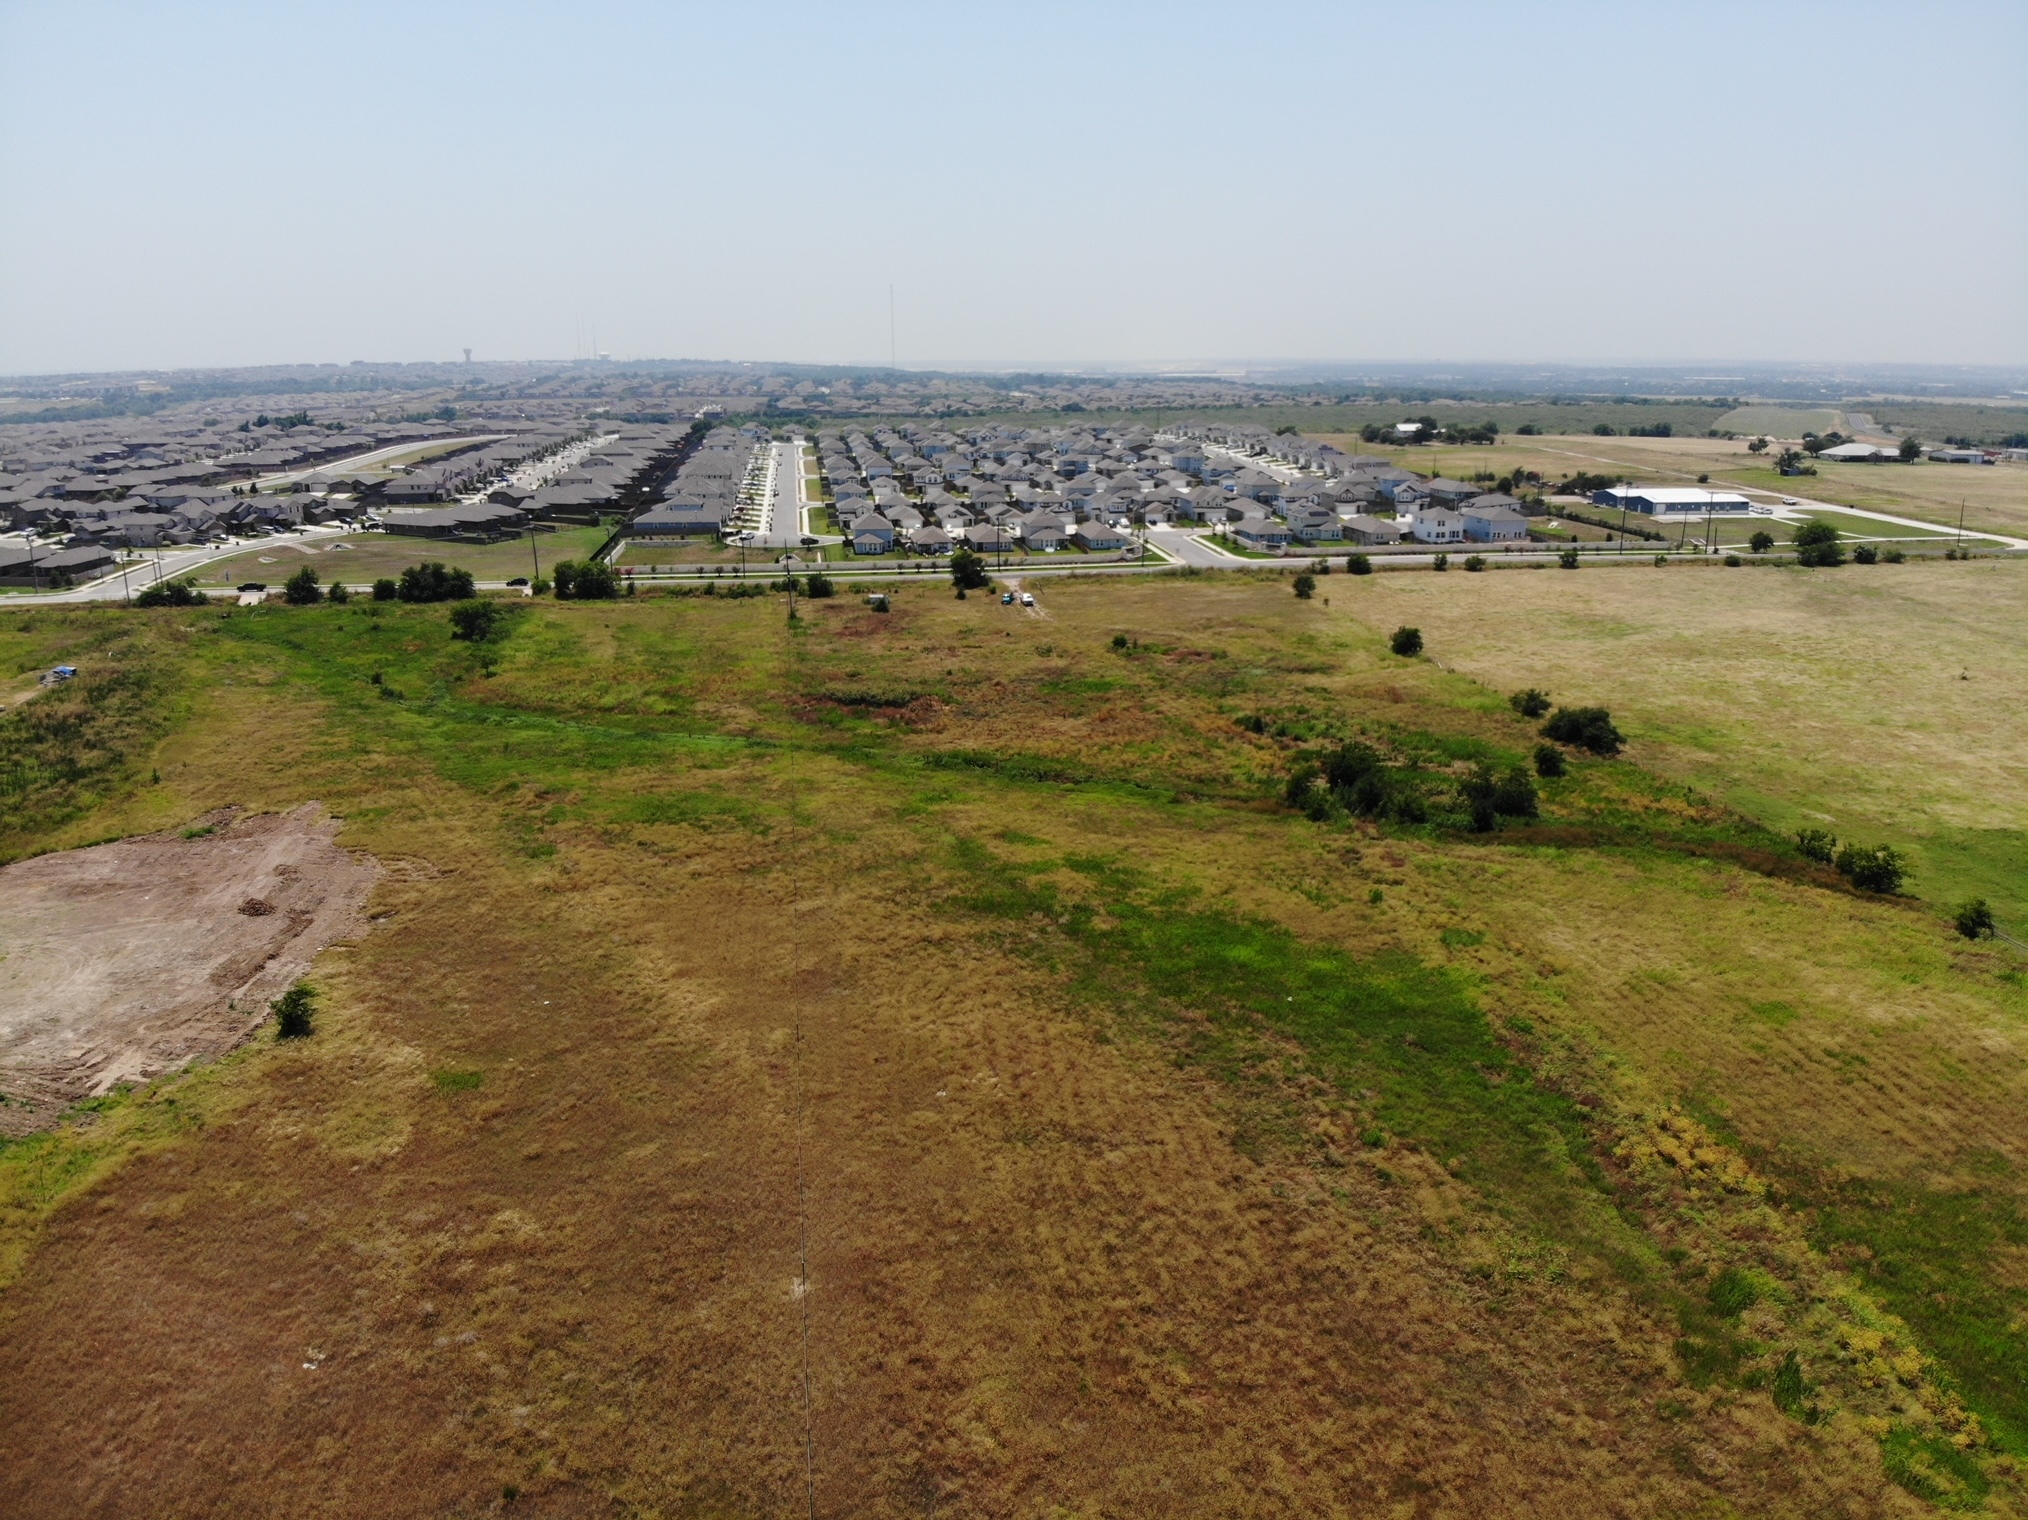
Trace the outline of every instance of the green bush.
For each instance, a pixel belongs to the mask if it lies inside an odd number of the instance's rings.
[[[1608,710],[1601,707],[1559,708],[1541,730],[1542,736],[1560,743],[1582,748],[1601,756],[1615,756],[1624,745],[1624,738],[1612,723]]]
[[[552,568],[557,599],[596,600],[615,599],[619,594],[619,579],[610,566],[596,561],[579,562],[566,560]]]
[[[1439,552],[1432,558],[1432,570],[1438,572],[1447,572],[1449,561],[1449,555],[1445,552]]]
[[[326,594],[327,600],[334,604],[343,605],[349,602],[351,593],[342,582],[334,581],[329,587]]]
[[[1887,895],[1898,894],[1906,873],[1906,860],[1900,853],[1886,844],[1866,847],[1849,843],[1839,850],[1833,863],[1835,868],[1856,886],[1864,890]]]
[[[191,580],[187,579],[172,581],[159,581],[143,589],[135,598],[135,605],[145,608],[168,606],[179,607],[207,605],[208,597],[202,592],[197,590]]]
[[[1905,558],[1904,551],[1897,547],[1891,546],[1881,551],[1881,558],[1885,563],[1896,564],[1904,563]]]
[[[398,597],[397,581],[389,578],[381,578],[374,581],[371,592],[373,600],[377,602],[392,601]]]
[[[1539,815],[1539,796],[1533,778],[1521,766],[1514,766],[1503,772],[1496,782],[1492,798],[1496,812],[1504,816],[1522,818],[1532,818]]]
[[[1728,567],[1738,567],[1742,566],[1743,562],[1742,558],[1736,553],[1728,553],[1724,559],[1724,564]]]
[[[1836,855],[1837,838],[1827,831],[1810,827],[1797,830],[1796,841],[1798,852],[1806,858],[1821,864],[1831,865]]]
[[[504,619],[504,609],[496,602],[480,599],[472,599],[455,604],[450,611],[453,638],[475,643],[485,642],[490,639]]]
[[[1561,568],[1568,569],[1575,569],[1580,567],[1580,552],[1574,547],[1569,547],[1560,551],[1558,555],[1558,563]]]
[[[1843,552],[1837,528],[1829,523],[1814,520],[1804,524],[1796,530],[1793,540],[1796,550],[1796,563],[1808,567],[1835,567],[1843,564]]]
[[[1543,744],[1535,747],[1533,759],[1537,775],[1546,778],[1560,777],[1566,773],[1567,763],[1563,752],[1553,745]]]
[[[823,599],[835,596],[836,592],[835,584],[829,577],[818,571],[811,571],[806,580],[806,594],[813,599]]]
[[[395,586],[394,597],[405,603],[431,603],[471,599],[475,593],[473,578],[468,570],[448,568],[440,562],[430,561],[411,566],[404,570]],[[375,587],[376,599],[380,599],[380,582]]]
[[[320,577],[314,569],[306,565],[300,568],[286,579],[283,589],[284,600],[288,605],[297,606],[313,604],[324,599],[319,586]]]
[[[1775,540],[1772,534],[1764,530],[1756,530],[1749,539],[1749,549],[1756,554],[1761,554],[1767,552],[1775,546]]]
[[[1411,657],[1420,654],[1423,648],[1423,638],[1418,628],[1405,625],[1397,628],[1390,639],[1390,649],[1396,656]]]
[[[1295,576],[1293,583],[1294,595],[1299,599],[1311,599],[1315,593],[1316,581],[1313,575],[1306,573]]]
[[[306,983],[298,982],[280,997],[270,1003],[270,1012],[277,1018],[277,1040],[290,1040],[306,1038],[313,1033],[314,1025],[313,1017],[315,994]]]
[[[1879,552],[1875,546],[1862,543],[1854,547],[1852,557],[1854,564],[1870,565],[1876,563],[1879,557]]]
[[[982,590],[990,588],[992,582],[984,560],[970,548],[960,548],[952,554],[949,565],[949,571],[954,588],[958,591]]]
[[[1475,554],[1467,557],[1464,562],[1464,569],[1469,572],[1478,572],[1486,570],[1487,562],[1485,556]]]
[[[1373,573],[1373,566],[1370,556],[1356,552],[1348,556],[1346,569],[1348,574],[1357,575],[1369,575]]]
[[[1960,905],[1956,912],[1954,921],[1957,932],[1967,939],[1975,940],[1994,936],[1996,929],[1995,919],[1988,904],[1983,898],[1974,898]]]
[[[1523,717],[1532,720],[1542,717],[1550,711],[1551,705],[1549,694],[1535,688],[1529,688],[1511,694],[1508,700],[1510,707]]]

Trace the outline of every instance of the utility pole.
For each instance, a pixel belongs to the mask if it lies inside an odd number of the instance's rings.
[[[1965,499],[1961,497],[1961,508],[1957,526],[1955,549],[1962,559],[1963,524],[1965,512]]]
[[[531,594],[534,589],[534,582],[540,580],[539,557],[536,542],[536,534],[532,521],[528,529],[533,571],[533,578],[531,582]]]

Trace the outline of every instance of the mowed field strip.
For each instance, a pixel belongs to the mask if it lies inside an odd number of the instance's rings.
[[[5,857],[317,801],[380,866],[364,932],[316,961],[317,1029],[121,1093],[0,1151],[0,1509],[11,1513],[1299,1515],[1326,1513],[1913,1515],[1936,1495],[2013,1513],[2028,1431],[2023,1362],[2028,994],[2013,950],[1952,932],[1948,904],[1977,885],[2018,923],[2002,863],[2022,820],[2021,565],[1330,576],[1303,602],[1280,574],[1183,575],[1038,586],[1039,615],[926,581],[876,613],[857,600],[679,598],[514,606],[497,641],[455,643],[441,607],[43,609],[0,617],[0,653],[14,670],[71,658],[80,680],[0,716]],[[1437,792],[1527,760],[1540,738],[1504,699],[1522,685],[1611,710],[1630,748],[1540,782],[1542,817],[1474,836],[1442,822],[1306,817],[1281,801],[1303,758],[1356,740]],[[1875,899],[1793,854],[1786,832],[1816,819],[1917,853],[1912,898]],[[1421,627],[1428,658],[1390,655],[1396,625]]]

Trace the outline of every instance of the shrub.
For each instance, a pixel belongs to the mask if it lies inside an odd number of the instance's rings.
[[[1354,553],[1348,556],[1346,569],[1348,574],[1357,575],[1370,575],[1373,571],[1373,565],[1370,557],[1364,553]]]
[[[1996,931],[1996,924],[1989,905],[1983,898],[1974,898],[1960,905],[1955,914],[1954,923],[1958,933],[1969,940],[1992,937]]]
[[[1831,864],[1835,856],[1837,840],[1830,832],[1816,828],[1806,827],[1798,830],[1796,837],[1797,850],[1806,858],[1821,864]]]
[[[1487,566],[1487,561],[1484,556],[1475,554],[1467,557],[1464,562],[1464,569],[1469,572],[1479,572],[1485,570]]]
[[[327,590],[327,600],[334,604],[343,605],[349,602],[351,594],[348,589],[342,582],[334,581]]]
[[[1603,756],[1612,756],[1619,752],[1625,741],[1610,719],[1609,711],[1601,707],[1559,708],[1541,730],[1543,737]]]
[[[270,1012],[277,1018],[277,1040],[290,1040],[306,1038],[312,1034],[314,1026],[313,1015],[315,994],[307,984],[298,982],[280,997],[270,1003]]]
[[[205,605],[209,598],[196,588],[190,579],[174,581],[159,581],[143,589],[135,598],[135,605],[145,608],[167,606],[180,607]]]
[[[1560,777],[1566,773],[1567,763],[1563,752],[1554,745],[1542,744],[1536,747],[1533,755],[1534,765],[1538,775],[1545,778]]]
[[[395,600],[398,595],[397,581],[389,578],[381,578],[374,581],[372,588],[372,599],[378,602]]]
[[[1901,853],[1886,845],[1864,847],[1849,843],[1839,850],[1833,864],[1855,887],[1889,896],[1898,893],[1906,873],[1906,862]]]
[[[1881,551],[1881,558],[1885,563],[1898,564],[1905,562],[1905,553],[1897,547],[1889,547]]]
[[[1663,553],[1659,553],[1654,556],[1654,565],[1659,568],[1667,566],[1668,560],[1668,556]]]
[[[821,572],[811,571],[806,580],[806,594],[813,599],[823,599],[835,596],[836,592],[834,582]]]
[[[1390,649],[1396,656],[1411,657],[1420,654],[1423,648],[1423,639],[1419,629],[1405,625],[1397,628],[1390,639]]]
[[[1510,694],[1508,700],[1510,707],[1523,717],[1531,720],[1539,718],[1550,711],[1551,701],[1547,693],[1535,688],[1530,688]]]
[[[1835,567],[1843,563],[1843,551],[1839,541],[1839,531],[1831,524],[1819,521],[1812,521],[1799,527],[1794,536],[1797,564],[1809,567]]]
[[[440,562],[431,561],[408,567],[402,572],[394,592],[395,597],[406,603],[429,603],[471,599],[476,591],[469,570],[448,568]],[[376,599],[379,595],[379,583],[376,583]]]
[[[1306,573],[1295,577],[1293,583],[1294,595],[1299,599],[1311,599],[1314,595],[1316,583],[1315,577]]]
[[[1767,552],[1774,547],[1775,541],[1773,535],[1764,530],[1757,530],[1750,536],[1749,547],[1752,553],[1759,554]]]
[[[1439,552],[1432,559],[1432,570],[1438,572],[1447,572],[1449,561],[1448,552]]]
[[[1876,563],[1879,557],[1879,552],[1875,546],[1861,543],[1853,548],[1852,558],[1855,564],[1870,565]]]
[[[569,599],[588,600],[616,598],[619,594],[619,579],[608,565],[594,561],[563,561],[554,567],[555,592],[558,600]]]
[[[283,591],[284,600],[288,605],[297,606],[313,604],[323,599],[319,586],[320,578],[315,570],[306,565],[300,568],[285,580]]]
[[[1566,569],[1575,569],[1580,567],[1580,553],[1575,547],[1568,547],[1558,553],[1558,562],[1560,567]]]
[[[453,638],[475,643],[484,642],[491,638],[503,620],[503,610],[498,603],[481,599],[474,599],[457,603],[450,611]]]
[[[970,548],[961,548],[954,552],[950,559],[949,570],[954,588],[959,591],[980,590],[989,588],[992,583],[983,559]]]
[[[1732,567],[1736,568],[1742,566],[1743,561],[1737,553],[1728,553],[1724,559],[1724,564],[1728,567]]]
[[[1533,818],[1539,815],[1539,796],[1532,777],[1521,766],[1514,766],[1502,773],[1496,782],[1492,798],[1495,810],[1503,816]]]

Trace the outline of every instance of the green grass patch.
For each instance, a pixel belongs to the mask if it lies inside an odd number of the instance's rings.
[[[1891,1431],[1881,1443],[1884,1470],[1895,1483],[1917,1497],[1948,1511],[1970,1512],[1982,1509],[1991,1484],[1976,1462],[1941,1435],[1925,1434],[1903,1427]]]
[[[481,1071],[454,1069],[433,1072],[431,1078],[433,1085],[439,1093],[448,1094],[476,1091],[483,1085],[484,1075]]]

